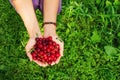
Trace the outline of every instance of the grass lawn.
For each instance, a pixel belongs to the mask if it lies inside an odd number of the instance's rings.
[[[120,1],[118,0],[63,0],[62,5],[62,11],[58,16],[58,21],[57,32],[59,36],[63,39],[65,44],[64,49],[64,55],[61,59],[60,63],[58,64],[53,66],[49,66],[45,68],[39,66],[35,63],[34,62],[30,62],[25,52],[25,46],[28,40],[29,39],[28,34],[20,17],[16,12],[12,6],[10,4],[8,0],[1,0],[0,3],[0,80],[120,80]],[[43,18],[40,12],[37,9],[36,13],[39,21],[40,27],[42,24],[42,20]]]

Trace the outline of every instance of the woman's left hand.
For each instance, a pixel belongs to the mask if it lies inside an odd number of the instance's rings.
[[[64,42],[59,38],[57,34],[54,35],[50,34],[44,34],[44,38],[46,38],[50,36],[51,36],[53,41],[55,41],[58,45],[59,43],[60,49],[60,56],[54,63],[53,61],[51,65],[53,65],[58,64],[60,60],[63,55],[64,47]]]

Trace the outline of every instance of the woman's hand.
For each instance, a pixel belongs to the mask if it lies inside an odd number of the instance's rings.
[[[43,67],[45,67],[49,64],[46,63],[43,63],[37,60],[33,60],[32,58],[31,51],[34,46],[36,42],[35,39],[37,37],[32,37],[34,38],[30,38],[25,48],[26,50],[27,56],[29,57],[30,61],[33,61],[39,65]],[[42,37],[41,35],[40,37]]]
[[[57,62],[53,62],[52,65],[57,64],[58,64],[60,60],[63,55],[64,47],[64,42],[57,36],[52,36],[53,40],[54,41],[58,44],[60,45],[60,57],[55,61]]]
[[[48,26],[46,26],[48,27],[44,26],[44,38],[46,38],[50,36],[52,37],[53,41],[54,41],[58,44],[60,45],[60,56],[56,61],[51,64],[51,65],[58,64],[60,60],[63,55],[64,47],[64,42],[60,39],[56,33],[54,27],[56,26],[54,26],[52,30],[52,27]]]

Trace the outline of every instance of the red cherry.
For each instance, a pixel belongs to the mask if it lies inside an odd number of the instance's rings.
[[[57,52],[58,50],[59,49],[55,48],[54,51]]]
[[[55,52],[55,50],[53,50],[50,52],[54,54]]]
[[[48,47],[47,52],[50,52],[50,49]]]
[[[41,51],[39,54],[42,55],[45,53]]]
[[[42,41],[42,38],[39,38],[39,41]]]
[[[57,59],[60,55],[59,53],[56,53],[56,54]]]
[[[33,57],[33,60],[37,60],[37,57]]]
[[[52,58],[50,57],[48,59],[50,62]]]
[[[44,56],[45,62],[47,60],[47,56],[48,55]]]
[[[37,48],[37,44],[36,45],[35,43],[34,48]]]
[[[55,56],[53,59],[54,63],[57,59]]]
[[[41,61],[42,59],[39,57],[37,57],[37,60]]]
[[[50,40],[51,42],[52,39],[51,35],[50,37],[49,35],[48,40]]]
[[[49,47],[50,50],[53,50],[54,48],[51,44]]]
[[[42,48],[43,47],[41,43],[40,45],[39,43],[38,48]]]
[[[54,42],[51,44],[54,46],[56,46],[56,43]]]
[[[49,45],[52,45],[52,41],[49,41]]]
[[[47,48],[48,47],[44,46],[43,49],[46,50]]]
[[[43,62],[45,62],[45,59],[40,60]]]
[[[41,52],[39,52],[37,56],[40,57],[41,56]]]
[[[48,64],[50,65],[52,62],[53,61],[49,61]]]
[[[37,56],[35,52],[34,52],[31,54],[34,61],[35,60],[37,59]]]
[[[34,39],[38,42],[39,40],[38,36],[37,38]]]
[[[37,53],[40,52],[40,49],[38,48],[36,49]]]
[[[59,44],[56,44],[56,48],[59,49],[60,48]]]

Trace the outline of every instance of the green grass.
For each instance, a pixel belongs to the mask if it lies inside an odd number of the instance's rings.
[[[29,38],[26,30],[22,21],[20,17],[15,11],[8,1],[9,0],[2,0],[0,3],[0,80],[120,80],[120,1],[118,0],[63,0],[62,6],[62,11],[58,16],[58,21],[57,32],[62,39],[63,39],[65,44],[64,55],[61,60],[59,64],[52,66],[51,66],[44,68],[39,66],[33,62],[30,62],[27,56],[26,55],[25,50],[24,48]],[[42,17],[41,13],[38,12],[40,11],[36,11],[37,16],[39,20],[40,25],[41,27],[42,21]]]

